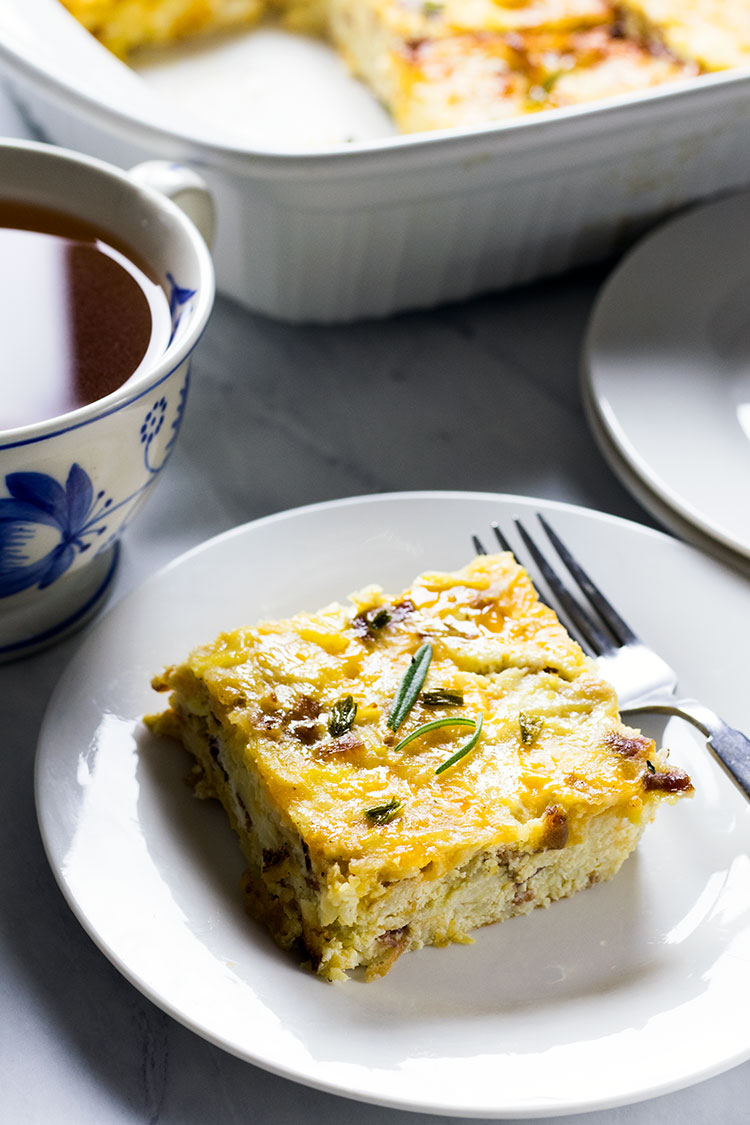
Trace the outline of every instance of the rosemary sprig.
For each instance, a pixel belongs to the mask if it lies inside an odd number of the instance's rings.
[[[379,806],[364,810],[364,815],[375,824],[382,825],[387,823],[393,819],[402,806],[401,800],[396,797],[392,797],[387,803]]]
[[[331,708],[328,723],[328,730],[332,737],[339,737],[351,730],[357,711],[357,705],[352,696],[348,695],[335,702]]]
[[[433,653],[432,645],[428,642],[424,642],[412,657],[408,668],[402,679],[387,721],[387,725],[391,730],[396,731],[408,714],[415,702],[423,685]]]
[[[483,717],[481,713],[477,715],[475,722],[475,731],[468,741],[448,759],[435,769],[435,773],[440,774],[455,764],[471,751],[477,743],[480,737],[483,723]]]
[[[421,701],[424,706],[431,707],[454,706],[464,706],[464,698],[463,694],[460,690],[456,690],[441,688],[422,692],[421,697]]]
[[[445,716],[435,720],[429,721],[421,725],[402,739],[394,748],[394,752],[400,750],[418,737],[432,730],[451,725],[466,726],[475,726],[475,720],[471,718],[458,716],[454,717]]]

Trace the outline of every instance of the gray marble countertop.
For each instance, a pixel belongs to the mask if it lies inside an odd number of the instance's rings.
[[[290,327],[254,315],[221,299],[194,362],[191,395],[179,444],[154,496],[127,535],[113,597],[119,599],[158,567],[217,532],[278,510],[336,497],[405,489],[472,489],[564,500],[654,525],[609,470],[586,427],[578,390],[578,360],[584,327],[606,270],[601,269],[431,312],[345,327]],[[3,972],[0,996],[0,1120],[9,1124],[110,1125],[129,1122],[181,1125],[300,1122],[329,1125],[357,1120],[370,1125],[425,1125],[447,1119],[365,1105],[310,1090],[244,1063],[206,1042],[162,1013],[121,976],[87,937],[63,900],[45,858],[35,819],[32,760],[42,715],[56,680],[85,636],[84,632],[32,658],[0,668],[0,728],[3,733],[0,962]],[[637,1105],[568,1119],[590,1125],[738,1125],[749,1122],[750,1063],[692,1088]],[[8,105],[0,101],[0,133],[25,136],[24,126]]]

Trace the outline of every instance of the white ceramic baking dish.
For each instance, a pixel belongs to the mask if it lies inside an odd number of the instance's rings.
[[[0,0],[0,66],[11,93],[43,137],[125,166],[150,157],[186,162],[200,170],[214,192],[219,216],[215,254],[219,288],[256,311],[295,321],[346,321],[426,307],[554,274],[618,251],[662,215],[695,200],[750,183],[750,72],[723,72],[604,102],[470,130],[395,136],[359,86],[336,69],[333,55],[315,44],[314,65],[289,66],[286,111],[274,116],[268,106],[283,99],[262,97],[263,75],[279,74],[279,66],[262,66],[265,49],[278,49],[277,39],[252,40],[251,54],[232,62],[226,43],[194,49],[170,91],[170,73],[158,69],[138,74],[108,54],[53,0]],[[202,80],[209,100],[217,71],[230,76],[233,67],[244,76],[223,120],[201,112]],[[339,86],[346,111],[328,134],[310,135],[310,118],[322,125]],[[199,51],[214,65],[191,72]],[[245,99],[247,136],[241,131]]]

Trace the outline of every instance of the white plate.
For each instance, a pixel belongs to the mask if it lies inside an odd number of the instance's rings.
[[[608,281],[593,312],[584,355],[584,378],[593,408],[605,434],[631,470],[669,509],[718,542],[750,558],[750,307],[747,300],[750,287],[750,193],[742,193],[696,209],[664,225],[631,252]]]
[[[243,860],[220,809],[194,800],[182,780],[187,764],[181,752],[147,735],[139,717],[164,704],[148,687],[151,674],[223,628],[326,603],[372,580],[397,591],[424,567],[455,568],[468,560],[470,532],[544,509],[634,626],[680,668],[686,692],[701,695],[734,724],[750,727],[746,648],[750,619],[747,585],[736,573],[665,536],[618,519],[563,505],[481,494],[404,493],[323,504],[260,520],[211,541],[159,572],[100,621],[69,667],[51,701],[40,736],[36,780],[40,825],[51,865],[72,908],[95,941],[125,976],[163,1009],[209,1040],[264,1068],[322,1089],[392,1106],[459,1115],[498,1117],[540,1116],[626,1103],[690,1084],[750,1057],[750,1025],[742,998],[750,988],[750,809],[693,732],[673,720],[666,729],[674,760],[690,769],[697,788],[696,798],[665,809],[616,879],[533,915],[480,931],[474,946],[424,950],[402,958],[387,977],[375,983],[324,984],[279,951],[243,911],[238,885]]]

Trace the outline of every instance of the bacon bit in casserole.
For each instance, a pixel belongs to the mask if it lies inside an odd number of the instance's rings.
[[[411,61],[418,61],[421,50],[424,46],[429,41],[423,38],[414,38],[404,42],[404,53],[407,59]]]
[[[290,733],[304,745],[309,746],[315,743],[319,737],[319,729],[317,724],[312,723],[308,724],[300,723],[295,723],[290,728]]]
[[[320,745],[316,749],[316,754],[325,757],[330,757],[341,754],[360,749],[364,746],[362,739],[354,732],[351,731],[342,735]]]
[[[308,719],[314,719],[318,717],[321,711],[321,706],[319,702],[309,695],[303,694],[299,698],[295,703],[293,707],[288,713],[287,718],[291,722]]]
[[[289,851],[284,845],[279,849],[263,849],[262,858],[262,870],[265,871],[277,866],[289,857]]]
[[[377,937],[378,942],[386,946],[391,948],[403,945],[408,936],[408,925],[400,928],[387,931]]]
[[[372,639],[383,628],[389,624],[398,624],[415,611],[414,603],[409,599],[405,599],[393,605],[387,605],[373,608],[356,615],[351,622],[354,631],[361,639]]]
[[[305,745],[310,745],[318,740],[319,734],[318,725],[313,720],[317,718],[321,710],[321,704],[311,696],[302,694],[285,717],[285,721],[288,727],[289,733]]]
[[[375,634],[391,621],[391,615],[385,607],[382,607],[363,612],[353,617],[351,624],[356,635],[362,639],[372,639]]]
[[[253,726],[257,729],[266,731],[279,730],[283,724],[283,716],[279,713],[267,713],[258,709],[252,714],[251,719]]]
[[[670,793],[690,791],[693,787],[690,777],[683,771],[676,767],[664,771],[657,770],[645,772],[642,777],[643,786],[647,790],[658,790]]]
[[[526,881],[514,884],[514,889],[513,904],[517,906],[527,902],[533,901],[534,897],[534,892],[528,886]]]
[[[409,617],[415,610],[415,605],[411,599],[405,598],[400,602],[396,603],[392,606],[391,613],[392,621],[399,623]]]
[[[641,735],[630,736],[616,732],[610,732],[607,736],[606,742],[613,751],[626,758],[642,757],[645,753],[653,749],[653,741]]]
[[[400,955],[408,948],[410,938],[408,925],[398,929],[387,931],[379,936],[377,941],[383,948],[383,954],[372,964],[366,969],[366,980],[370,981],[386,975]]]
[[[547,808],[544,815],[545,820],[541,845],[545,848],[551,850],[561,850],[567,845],[569,831],[567,814],[563,806],[555,805]]]

